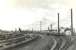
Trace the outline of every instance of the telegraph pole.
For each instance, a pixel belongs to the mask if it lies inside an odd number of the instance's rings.
[[[71,34],[73,34],[73,16],[72,7],[71,10]]]
[[[59,20],[59,12],[58,15],[58,34],[60,34],[59,23],[60,25]]]

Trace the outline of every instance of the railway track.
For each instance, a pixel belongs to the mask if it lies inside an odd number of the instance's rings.
[[[62,39],[62,43],[59,49],[60,50],[63,48],[66,43],[66,41],[67,40],[63,39],[63,37],[61,37]]]
[[[53,37],[54,43],[51,49],[49,50],[66,50],[74,43],[72,42],[71,41],[69,38],[62,36],[58,37]]]
[[[55,46],[56,48],[57,42],[54,38],[53,38],[54,43],[50,50],[54,50]]]
[[[73,43],[74,42],[69,39],[71,38],[66,38],[66,41],[64,46],[62,46],[64,47],[60,49],[62,50],[67,50]]]
[[[59,50],[59,48],[60,48],[62,43],[62,39],[58,37],[55,37],[54,39],[54,43],[55,43],[51,49],[52,50]]]
[[[28,50],[67,50],[67,48],[74,42],[71,43],[69,38],[68,38],[64,36],[50,36],[42,35],[40,39],[41,40],[39,40],[35,42],[31,42],[28,46],[28,48],[24,47],[21,49],[22,50],[22,49],[25,50],[25,49]],[[15,50],[14,48],[13,50]],[[17,50],[19,50],[18,48]]]

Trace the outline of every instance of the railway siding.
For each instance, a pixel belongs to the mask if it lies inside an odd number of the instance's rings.
[[[70,37],[62,36],[58,37],[57,35],[57,37],[55,36],[53,37],[54,41],[54,44],[50,50],[67,50],[73,43],[73,41],[71,41]]]

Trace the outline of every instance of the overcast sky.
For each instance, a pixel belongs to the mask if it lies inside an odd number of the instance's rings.
[[[0,29],[7,30],[15,30],[15,28],[19,28],[19,27],[23,29],[28,29],[26,28],[30,29],[29,28],[31,29],[32,27],[36,29],[37,28],[38,30],[39,26],[39,21],[42,21],[43,22],[42,26],[43,24],[43,29],[48,28],[46,27],[50,24],[52,24],[57,27],[57,13],[60,13],[60,26],[70,26],[70,9],[73,8],[73,13],[74,17],[73,15],[74,21],[73,19],[74,23],[74,28],[76,28],[76,22],[75,21],[76,17],[75,12],[76,14],[76,9],[74,8],[76,8],[75,4],[76,6],[75,0],[0,0]]]

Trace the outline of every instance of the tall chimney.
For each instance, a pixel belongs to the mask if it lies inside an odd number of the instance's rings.
[[[60,25],[59,20],[59,12],[58,15],[58,34],[60,34],[59,23]]]
[[[73,16],[72,7],[71,10],[71,34],[73,34]]]

